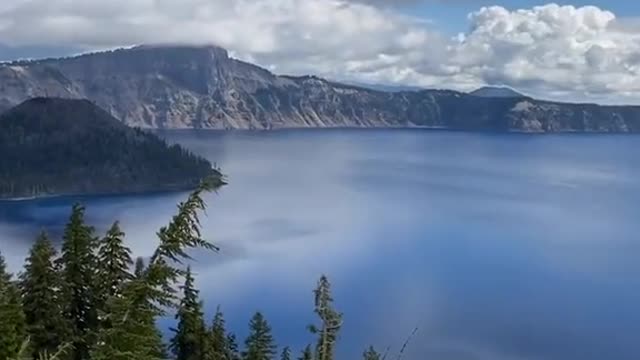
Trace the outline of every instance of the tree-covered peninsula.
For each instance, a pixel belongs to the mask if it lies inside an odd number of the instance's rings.
[[[35,197],[40,196],[70,194],[121,193],[193,189],[201,179],[215,172],[208,161],[193,154],[178,145],[170,145],[155,135],[139,129],[128,127],[89,101],[52,98],[36,98],[27,101],[0,115],[0,198]]]

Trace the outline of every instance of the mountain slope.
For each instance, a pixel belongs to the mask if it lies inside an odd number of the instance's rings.
[[[485,86],[485,87],[480,88],[469,93],[471,95],[480,97],[484,97],[495,98],[495,97],[502,98],[524,98],[525,96],[512,89],[508,87]]]
[[[540,132],[573,131],[616,132],[640,132],[640,107],[611,107],[586,104],[567,104],[548,102],[522,97],[482,97],[453,91],[431,90],[388,92],[332,82],[312,76],[277,76],[264,69],[229,57],[226,50],[216,47],[161,46],[155,47],[143,46],[130,49],[84,55],[71,58],[12,63],[0,67],[0,108],[7,107],[34,96],[53,96],[69,98],[87,98],[127,124],[147,128],[265,129],[302,127],[431,127],[466,130]]]
[[[0,115],[0,197],[25,197],[55,194],[134,192],[185,189],[193,187],[204,177],[212,173],[211,164],[207,161],[191,154],[178,146],[169,146],[156,136],[137,129],[129,128],[87,100],[69,100],[50,98],[34,98]]]

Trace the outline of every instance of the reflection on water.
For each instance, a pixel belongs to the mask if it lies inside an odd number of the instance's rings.
[[[474,134],[398,130],[376,131],[332,131],[230,132],[173,132],[162,134],[217,162],[229,176],[231,184],[211,200],[204,233],[223,248],[218,255],[196,254],[198,282],[210,314],[220,303],[233,330],[243,337],[250,314],[260,308],[271,321],[279,344],[301,348],[311,340],[304,327],[313,320],[311,292],[320,273],[327,273],[334,283],[337,305],[345,314],[345,324],[338,350],[342,358],[357,358],[368,344],[397,351],[414,326],[420,328],[405,354],[407,359],[477,360],[546,359],[576,360],[637,359],[640,354],[640,262],[636,261],[640,252],[638,211],[640,207],[640,159],[635,154],[640,142],[639,136],[541,136]],[[34,235],[42,226],[59,234],[72,202],[86,202],[90,219],[100,230],[120,218],[136,255],[148,255],[155,243],[155,230],[167,222],[184,193],[156,195],[50,199],[0,203],[0,246],[13,269],[18,269]]]

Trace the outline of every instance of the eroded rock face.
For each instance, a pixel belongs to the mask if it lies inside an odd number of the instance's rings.
[[[585,104],[565,104],[545,102],[523,97],[480,97],[452,91],[433,90],[386,92],[336,83],[311,76],[299,77],[277,76],[264,69],[229,57],[226,50],[216,47],[160,46],[142,46],[136,48],[84,55],[72,58],[54,59],[0,65],[0,111],[30,98],[40,96],[71,98],[88,98],[128,125],[149,128],[265,129],[302,127],[414,127],[418,126],[473,130],[538,132],[575,131],[640,132],[640,107],[608,107]]]

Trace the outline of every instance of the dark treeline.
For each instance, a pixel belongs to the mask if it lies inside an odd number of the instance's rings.
[[[205,318],[201,301],[190,267],[182,265],[189,260],[188,250],[198,248],[216,251],[217,247],[201,238],[198,213],[206,208],[202,196],[203,192],[216,190],[224,184],[221,178],[209,178],[183,202],[178,205],[178,211],[169,224],[158,231],[158,246],[148,259],[134,259],[125,244],[125,235],[116,221],[104,236],[97,236],[94,228],[85,223],[83,206],[74,206],[63,235],[61,249],[56,249],[46,233],[40,234],[26,258],[23,271],[16,277],[9,274],[4,261],[0,255],[0,359],[23,360],[157,360],[166,359],[189,360],[333,360],[336,342],[342,323],[342,316],[333,306],[330,283],[325,276],[321,277],[314,292],[314,310],[319,320],[308,328],[316,339],[303,349],[294,349],[277,344],[268,321],[261,312],[256,312],[249,322],[249,334],[242,343],[226,327],[223,313],[219,307],[212,319]],[[154,321],[171,310],[176,314],[171,338],[165,343]],[[371,347],[363,353],[364,360],[381,360],[382,356]]]
[[[86,100],[73,100],[46,98],[36,98],[28,101],[0,115],[0,193],[0,197],[27,197],[45,195],[92,193],[144,192],[151,191],[193,189],[201,179],[212,172],[212,166],[208,161],[193,154],[178,145],[169,145],[157,136],[139,129],[129,128],[95,105]]]

